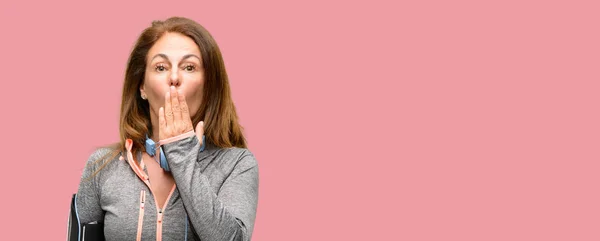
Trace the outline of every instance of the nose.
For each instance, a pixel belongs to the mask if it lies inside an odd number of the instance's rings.
[[[180,80],[179,71],[175,68],[174,68],[170,75],[169,82],[170,85],[178,87],[180,84]]]

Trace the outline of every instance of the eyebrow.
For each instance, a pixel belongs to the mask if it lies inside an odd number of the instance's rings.
[[[161,57],[169,61],[170,61],[167,55],[160,53],[158,54],[157,54],[151,59],[151,63],[155,58],[160,57]],[[194,57],[201,61],[200,57],[197,56],[193,54],[186,54],[188,55],[184,55],[181,59],[181,61],[187,59],[191,57]]]

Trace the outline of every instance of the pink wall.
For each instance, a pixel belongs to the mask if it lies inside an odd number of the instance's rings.
[[[12,0],[0,6],[0,80],[3,84],[1,130],[3,155],[0,179],[2,194],[2,240],[64,240],[70,195],[76,191],[84,163],[95,147],[117,141],[119,101],[125,64],[137,35],[154,20],[179,15],[194,19],[206,27],[220,44],[231,80],[234,98],[252,150],[260,164],[260,201],[253,240],[600,240],[599,155],[599,6],[585,1],[504,1],[412,1],[420,3],[304,1],[293,3],[254,1],[243,3],[207,1],[183,2],[119,1],[115,3],[50,1],[39,3]]]

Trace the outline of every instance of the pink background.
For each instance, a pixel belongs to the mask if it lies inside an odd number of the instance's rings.
[[[122,1],[113,4],[54,1],[4,1],[0,8],[0,48],[2,121],[1,214],[2,240],[65,240],[70,195],[76,191],[85,161],[96,147],[117,141],[119,102],[125,64],[136,37],[152,20],[177,15],[193,18],[208,29],[220,45],[231,80],[234,99],[252,151],[259,161],[260,177],[259,205],[253,240],[600,240],[599,150],[600,24],[597,1],[448,1],[411,1],[417,3],[322,1],[301,1],[290,3],[259,1],[234,2]]]

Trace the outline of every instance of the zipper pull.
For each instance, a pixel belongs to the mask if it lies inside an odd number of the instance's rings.
[[[163,215],[162,211],[164,210],[160,209],[159,208],[159,213],[157,218],[157,222],[161,224],[162,224]]]

